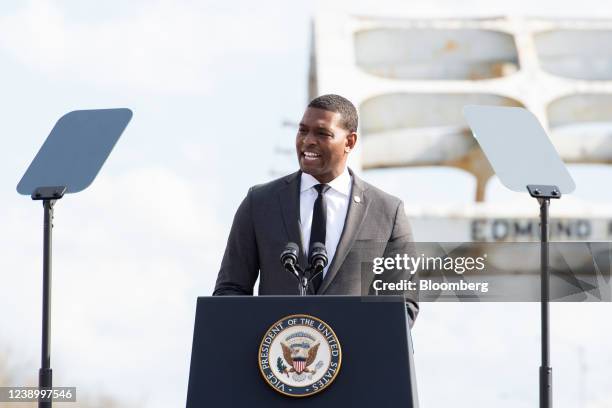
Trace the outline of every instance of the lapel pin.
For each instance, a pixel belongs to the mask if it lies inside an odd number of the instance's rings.
[[[356,195],[353,197],[355,202],[358,203],[362,202],[361,201],[361,198],[358,196]]]

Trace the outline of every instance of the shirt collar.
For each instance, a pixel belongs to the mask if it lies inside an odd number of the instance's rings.
[[[346,196],[349,196],[351,187],[352,180],[347,167],[345,167],[343,172],[337,177],[333,180],[327,184],[334,190]],[[302,172],[301,177],[300,192],[303,192],[312,188],[316,185],[321,183],[315,178],[309,174]]]

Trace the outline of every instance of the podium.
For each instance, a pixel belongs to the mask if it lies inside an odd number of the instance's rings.
[[[217,296],[198,298],[194,331],[187,401],[187,408],[260,406],[269,408],[294,406],[331,407],[352,406],[395,407],[418,408],[412,345],[404,300],[402,296]]]

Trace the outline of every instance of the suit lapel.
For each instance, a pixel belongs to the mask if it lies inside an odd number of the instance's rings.
[[[285,181],[286,183],[279,191],[278,197],[282,211],[283,219],[289,241],[298,244],[300,248],[299,255],[299,262],[302,266],[307,264],[304,254],[303,248],[302,237],[299,223],[300,215],[300,188],[301,172],[299,171],[286,177]]]
[[[340,240],[337,247],[335,254],[317,294],[321,294],[325,292],[337,274],[349,251],[352,247],[355,240],[360,230],[370,204],[365,183],[349,170],[353,178],[351,193],[349,197],[349,204],[346,218]]]

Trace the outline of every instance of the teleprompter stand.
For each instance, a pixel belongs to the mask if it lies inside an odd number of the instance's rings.
[[[57,186],[55,187],[47,187],[37,188],[32,195],[32,200],[42,200],[44,212],[43,239],[43,288],[42,311],[42,334],[41,357],[41,367],[39,370],[39,388],[52,388],[52,370],[50,364],[50,330],[51,308],[51,275],[52,263],[51,258],[53,218],[53,208],[57,200],[61,199],[66,191],[66,186]],[[51,406],[51,402],[40,402],[39,407],[43,408]]]
[[[498,177],[505,186],[514,191],[521,192],[528,191],[530,195],[538,200],[540,210],[541,268],[541,362],[539,372],[539,408],[552,408],[552,369],[550,359],[550,324],[549,320],[550,284],[549,257],[549,208],[551,199],[559,199],[563,193],[571,193],[575,188],[575,184],[568,171],[538,120],[533,114],[522,108],[471,105],[464,107],[464,114],[474,135]]]
[[[33,200],[42,201],[44,213],[43,238],[43,282],[42,315],[41,366],[39,372],[39,388],[46,389],[53,387],[50,349],[51,341],[51,293],[52,271],[52,237],[54,205],[67,193],[75,193],[88,187],[95,178],[119,138],[132,117],[132,112],[128,109],[103,109],[101,110],[83,110],[70,112],[59,119],[19,183],[16,190],[21,194],[30,195]],[[51,408],[52,400],[39,400],[38,408]]]
[[[538,200],[540,207],[540,227],[541,249],[541,359],[541,363],[539,376],[540,386],[540,407],[552,407],[552,368],[550,365],[550,335],[549,312],[550,290],[549,251],[549,208],[551,199],[558,199],[562,196],[558,186],[538,185],[527,185],[527,189],[530,195]]]

